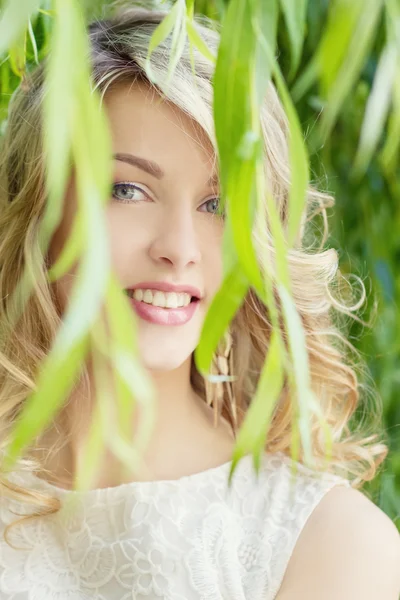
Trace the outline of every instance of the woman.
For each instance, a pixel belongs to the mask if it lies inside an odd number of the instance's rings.
[[[122,476],[112,455],[105,454],[91,490],[79,493],[71,489],[96,401],[91,359],[86,364],[86,382],[78,382],[61,413],[20,462],[20,468],[2,478],[0,565],[0,598],[17,600],[164,599],[339,600],[346,598],[396,600],[400,587],[400,546],[398,533],[388,517],[356,488],[373,477],[387,450],[374,438],[350,434],[346,426],[359,401],[355,373],[330,341],[337,332],[329,318],[334,303],[326,288],[338,268],[334,250],[309,255],[300,249],[290,256],[297,305],[306,327],[313,385],[335,434],[331,472],[322,469],[324,449],[318,424],[312,423],[313,452],[321,469],[313,471],[301,463],[293,480],[290,455],[291,412],[289,395],[282,395],[274,416],[257,481],[249,455],[242,458],[228,491],[227,480],[235,437],[228,415],[229,397],[224,398],[224,410],[216,428],[203,381],[192,360],[206,312],[221,282],[223,217],[219,204],[212,113],[212,65],[196,53],[197,82],[194,86],[187,47],[168,92],[150,84],[143,73],[149,38],[165,13],[133,10],[90,26],[93,77],[102,94],[112,133],[114,181],[106,216],[114,269],[138,316],[138,341],[141,360],[153,379],[157,393],[157,422],[144,458],[145,470]],[[40,129],[42,69],[34,74],[30,91],[20,90],[14,101],[2,150],[1,265],[2,319],[7,319],[7,296],[18,279],[24,258],[37,254],[37,226],[45,204]],[[24,316],[3,350],[1,376],[2,431],[8,431],[27,394],[27,383],[50,346],[70,296],[75,267],[52,286],[47,279],[47,267],[56,260],[70,232],[76,208],[76,187],[72,174],[65,199],[63,217],[43,262],[42,277]],[[267,314],[252,290],[231,325],[233,368],[239,377],[232,388],[244,418],[267,350],[270,332]],[[263,109],[266,161],[273,176],[276,201],[282,210],[289,179],[285,118],[272,84]],[[151,58],[158,75],[167,74],[169,45],[162,44]],[[211,48],[217,51],[218,35],[209,28],[197,26]],[[310,188],[308,205],[326,202],[327,197]],[[140,411],[132,424],[132,436],[140,425]]]

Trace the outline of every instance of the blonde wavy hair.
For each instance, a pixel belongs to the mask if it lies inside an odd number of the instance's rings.
[[[6,130],[1,147],[0,172],[0,321],[1,325],[0,370],[0,449],[6,448],[10,431],[28,396],[35,388],[35,377],[42,361],[49,352],[60,323],[60,317],[52,287],[49,282],[47,259],[40,250],[38,232],[46,201],[44,164],[42,142],[42,102],[44,94],[44,61],[17,90],[11,102]],[[365,286],[357,277],[360,299],[356,300],[351,280],[340,274],[337,251],[324,248],[328,234],[327,211],[333,204],[333,198],[310,185],[299,241],[288,254],[294,300],[305,330],[313,388],[333,437],[332,459],[328,470],[349,477],[354,488],[374,478],[387,453],[387,447],[381,440],[385,434],[381,427],[381,403],[359,355],[343,333],[350,316],[355,315],[365,299]],[[213,118],[213,64],[195,49],[195,76],[193,76],[188,43],[184,48],[170,86],[164,89],[171,47],[169,37],[152,54],[152,67],[160,83],[152,84],[146,76],[145,65],[150,37],[167,12],[136,8],[121,11],[113,18],[94,22],[89,27],[93,82],[103,95],[116,81],[143,82],[195,120],[206,133],[217,154]],[[234,342],[234,370],[237,377],[233,389],[239,409],[239,427],[253,396],[270,343],[271,327],[268,311],[251,288],[230,327]],[[290,174],[288,152],[288,121],[271,81],[261,111],[266,174],[284,227],[286,223]],[[267,452],[281,451],[289,456],[295,411],[286,385],[273,415],[266,445]],[[60,509],[60,500],[47,494],[13,484],[3,471],[0,481],[1,494],[35,506],[34,517],[55,512]],[[35,287],[22,316],[14,328],[10,326],[16,305],[10,302],[25,267],[35,276]],[[315,418],[310,425],[312,448],[317,468],[326,468],[324,437],[319,423]],[[205,17],[195,16],[195,26],[212,51],[217,54],[219,39],[217,25]],[[191,379],[194,389],[205,398],[205,382],[192,361]],[[323,232],[321,245],[315,249],[316,235],[311,226],[315,215],[322,216]],[[350,418],[362,406],[369,409],[370,430],[359,415],[354,428],[350,429]],[[16,468],[38,471],[42,465],[26,456],[21,457]],[[265,237],[254,235],[256,249],[261,255]],[[267,222],[261,225],[267,231]]]

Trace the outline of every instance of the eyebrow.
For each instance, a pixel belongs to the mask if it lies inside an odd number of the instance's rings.
[[[133,166],[135,166],[150,174],[158,179],[164,178],[165,173],[161,167],[155,162],[144,158],[127,153],[117,153],[112,156],[117,161],[123,162]],[[208,181],[207,185],[212,186],[217,186],[219,183],[219,178],[217,174],[213,174]]]

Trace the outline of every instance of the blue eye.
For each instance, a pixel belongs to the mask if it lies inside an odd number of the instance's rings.
[[[141,197],[134,199],[135,193],[142,194],[142,196],[149,198],[145,191],[138,186],[129,182],[119,182],[112,185],[112,197],[119,202],[124,203],[138,203]],[[220,207],[220,199],[216,197],[208,200],[201,205],[201,208],[205,206],[206,210],[200,212],[205,212],[216,215],[224,216]]]
[[[212,214],[218,215],[222,215],[220,205],[220,199],[217,197],[209,200],[205,202],[202,206],[211,206],[211,210],[206,209],[206,212],[210,212]]]
[[[112,197],[121,202],[135,202],[139,201],[134,199],[133,197],[136,191],[145,195],[145,192],[139,187],[133,184],[125,182],[121,182],[113,185],[112,188],[113,192]]]

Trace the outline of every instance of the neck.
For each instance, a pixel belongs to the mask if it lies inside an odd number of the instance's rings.
[[[128,468],[106,446],[99,454],[99,468],[94,472],[90,487],[110,487],[134,480],[173,479],[209,468],[230,460],[233,448],[234,438],[228,423],[221,417],[218,426],[214,427],[213,410],[207,406],[203,399],[194,392],[190,382],[191,362],[191,356],[179,368],[172,371],[149,371],[155,391],[154,423],[148,444],[142,453],[140,463]],[[71,487],[83,459],[93,417],[99,398],[96,394],[93,365],[90,361],[88,365],[88,385],[84,387],[82,381],[74,389],[52,427],[44,433],[40,441],[40,460],[50,474],[48,478],[67,488]],[[133,441],[144,422],[145,410],[138,404],[127,428]],[[55,455],[47,451],[60,436],[60,430],[66,435],[67,443]],[[107,401],[111,421],[117,429],[116,421],[112,418],[117,401]],[[115,398],[115,390],[111,388],[108,397]]]

